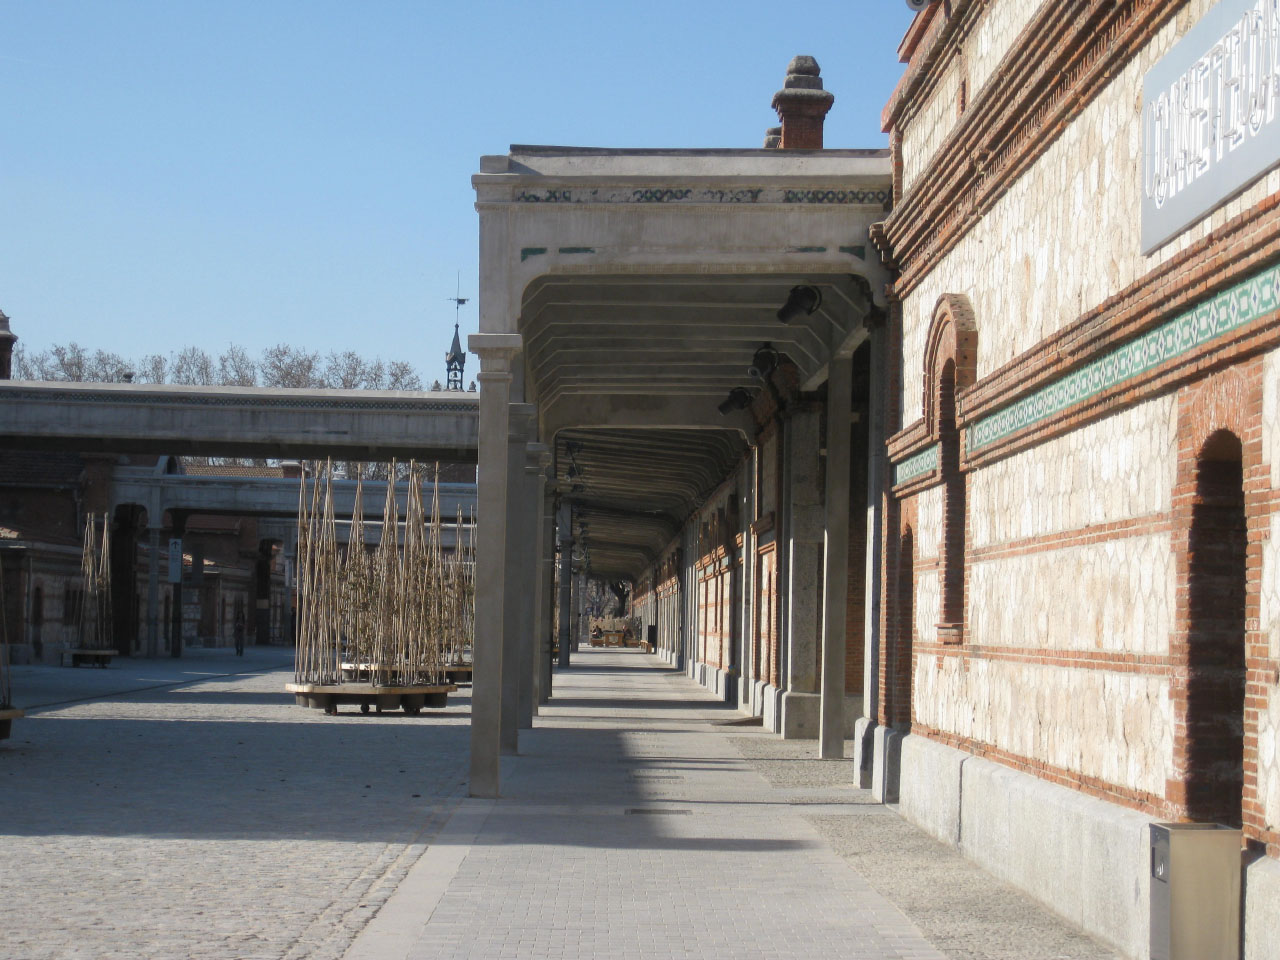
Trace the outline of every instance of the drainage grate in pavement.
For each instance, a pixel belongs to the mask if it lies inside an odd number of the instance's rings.
[[[645,808],[628,808],[623,812],[628,815],[686,815],[691,814],[691,810],[687,809],[667,809]]]

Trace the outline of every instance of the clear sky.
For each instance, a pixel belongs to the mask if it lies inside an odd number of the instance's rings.
[[[456,271],[465,297],[476,293],[477,225],[469,179],[483,153],[504,153],[512,143],[634,147],[757,147],[776,118],[769,105],[793,54],[814,54],[836,99],[825,129],[828,147],[884,147],[878,115],[902,71],[895,50],[912,17],[903,0],[824,0],[789,4],[756,0],[651,0],[647,3],[347,0],[0,0],[0,304],[25,346],[34,351],[70,340],[134,357],[197,345],[215,354],[233,341],[255,353],[276,343],[409,360],[430,380],[443,375],[442,356],[452,332]],[[463,335],[477,324],[475,299],[461,310]]]

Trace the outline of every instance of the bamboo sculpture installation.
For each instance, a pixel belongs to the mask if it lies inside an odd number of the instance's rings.
[[[91,513],[86,522],[81,561],[81,574],[83,593],[77,624],[77,647],[83,651],[107,651],[113,647],[110,560],[110,526],[107,514],[101,516],[101,540],[95,535],[97,516]]]
[[[398,465],[389,465],[380,542],[371,554],[367,547],[363,514],[364,484],[358,481],[346,549],[340,548],[333,505],[333,468],[327,463],[320,475],[300,486],[298,528],[298,636],[294,683],[288,686],[300,702],[333,711],[338,702],[356,702],[367,712],[370,707],[402,706],[412,714],[422,705],[443,705],[452,668],[460,667],[471,643],[470,543],[464,548],[460,513],[455,529],[456,547],[451,556],[443,550],[437,467],[429,513],[422,499],[427,472],[415,462],[408,465],[404,520],[401,524],[397,494]]]

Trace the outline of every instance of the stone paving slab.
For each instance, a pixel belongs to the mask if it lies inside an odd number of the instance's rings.
[[[943,958],[893,904],[877,893],[827,845],[812,824],[770,795],[770,786],[709,719],[726,715],[725,708],[651,657],[631,652],[593,651],[579,657],[577,666],[556,676],[556,698],[540,713],[535,730],[522,732],[520,756],[506,768],[502,798],[489,806],[464,853],[455,854],[452,879],[429,904],[388,904],[347,956],[366,958],[365,941],[396,918],[397,909],[414,910],[422,926],[413,946],[395,960],[524,957],[850,958]],[[428,863],[425,857],[410,874],[410,879]]]

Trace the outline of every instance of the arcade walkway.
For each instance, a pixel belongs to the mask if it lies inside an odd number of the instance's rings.
[[[521,740],[521,757],[504,760],[502,800],[463,800],[425,854],[347,954],[347,960],[448,960],[452,958],[844,958],[1101,958],[1113,955],[931,841],[853,786],[851,763],[812,761],[813,743],[784,743],[752,726],[657,659],[635,651],[582,650],[571,670],[556,675],[556,698]],[[897,904],[876,891],[896,891]]]

